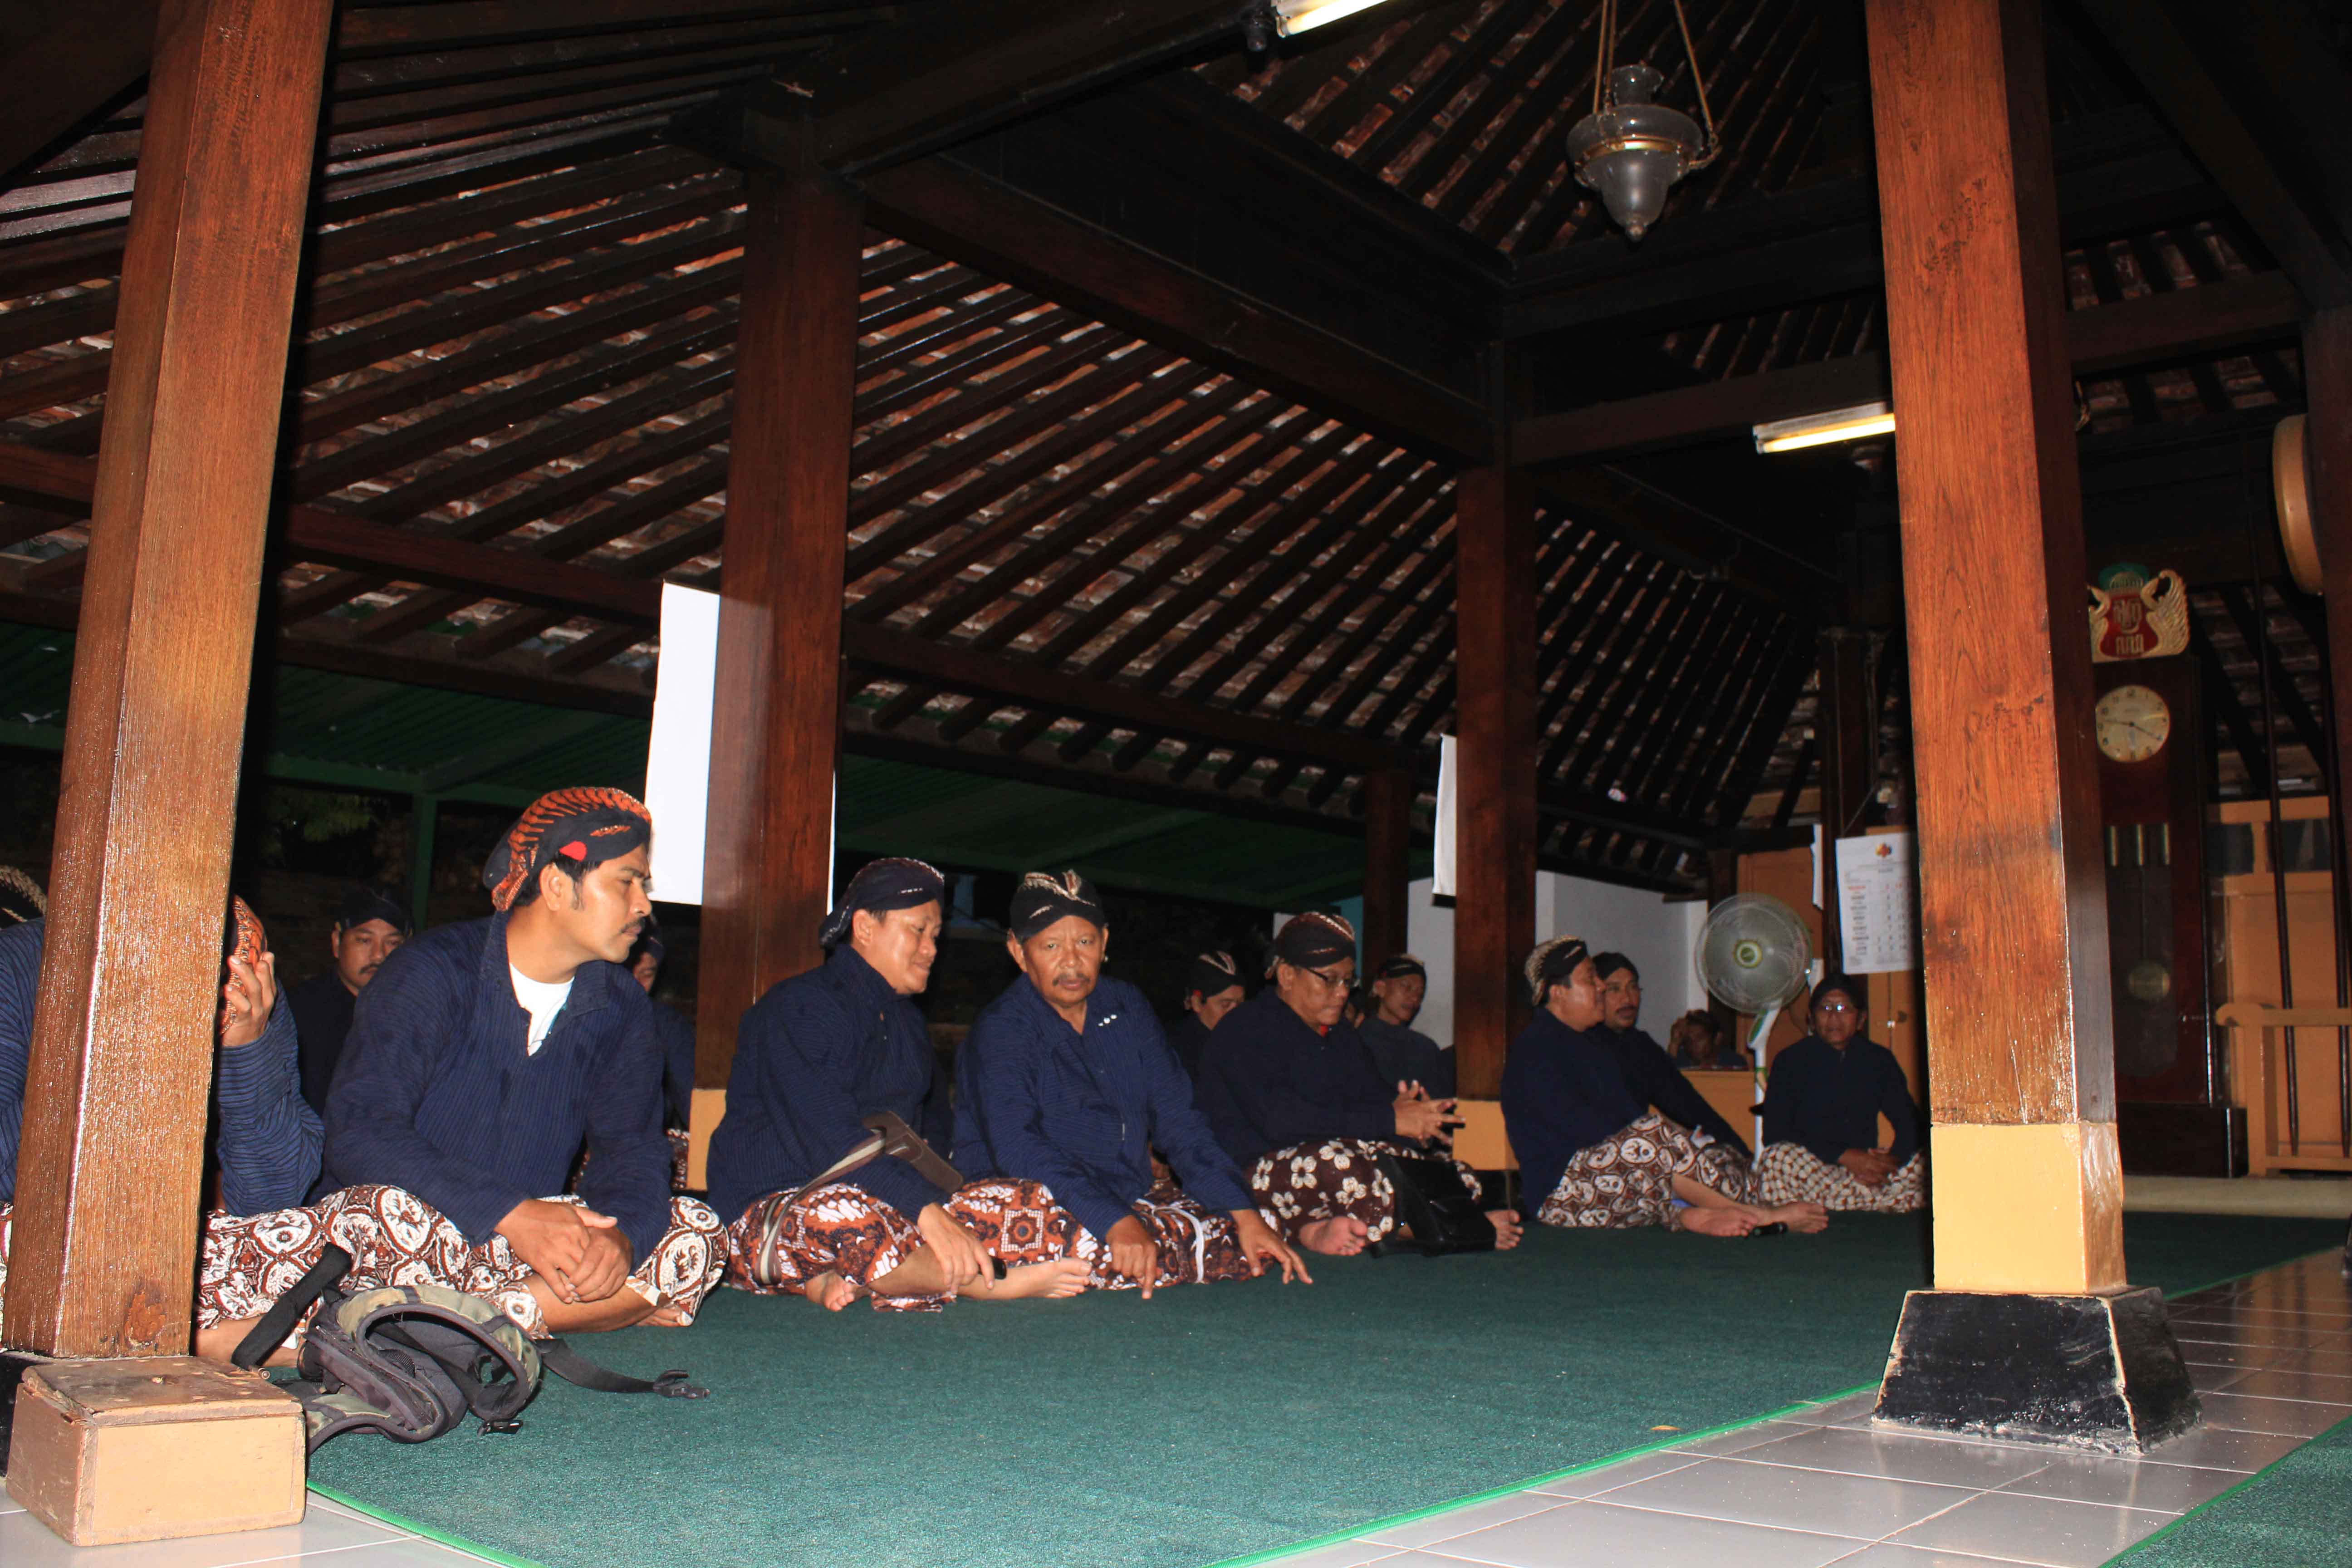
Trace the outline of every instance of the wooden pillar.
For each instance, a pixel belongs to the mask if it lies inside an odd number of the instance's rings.
[[[1824,958],[1832,969],[1843,969],[1842,913],[1836,846],[1839,837],[1859,834],[1875,782],[1877,738],[1866,687],[1867,635],[1857,628],[1838,627],[1824,632],[1821,637],[1815,728],[1821,763],[1820,814],[1822,829],[1823,916]]]
[[[1520,967],[1536,937],[1535,620],[1534,526],[1529,486],[1522,472],[1488,467],[1464,472],[1456,482],[1456,611],[1458,743],[1454,997],[1457,1088],[1465,1098],[1495,1097],[1510,1042],[1529,1014]]]
[[[2307,409],[2305,429],[2306,485],[2320,552],[2336,756],[2332,773],[2338,796],[2339,819],[2352,825],[2352,306],[2313,314],[2305,324],[2302,342]],[[2352,846],[2338,846],[2339,867],[2352,863]]]
[[[64,1356],[180,1353],[189,1342],[199,1194],[234,816],[265,535],[331,6],[329,0],[169,0],[162,6],[122,275],[68,721],[47,937],[26,1089],[4,1331],[8,1345]]]
[[[740,1015],[771,985],[822,961],[816,936],[831,895],[834,790],[839,743],[839,667],[863,228],[859,198],[835,177],[813,164],[797,172],[747,174],[749,222],[737,365],[710,766],[698,1010],[697,1086],[712,1089],[726,1085]]]
[[[1364,788],[1366,846],[1361,943],[1367,965],[1375,965],[1407,949],[1411,809],[1417,789],[1412,773],[1402,768],[1375,770],[1365,776]]]
[[[2157,1291],[2126,1289],[2105,918],[2084,598],[2084,565],[2040,11],[2033,0],[1867,0],[1906,597],[1916,626],[1933,606],[1935,638],[1916,641],[1911,661],[1924,975],[1933,1119],[1930,1142],[1935,1287],[1907,1300],[1876,1410],[1880,1418],[1966,1432],[2037,1435],[2138,1450],[2194,1423],[2199,1410]]]

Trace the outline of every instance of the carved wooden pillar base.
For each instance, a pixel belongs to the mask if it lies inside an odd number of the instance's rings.
[[[2139,1288],[2096,1295],[2040,1295],[1920,1289],[1907,1295],[1874,1414],[1876,1422],[2011,1441],[2036,1441],[2133,1455],[2189,1430],[2201,1422],[2201,1411],[2157,1289]]]

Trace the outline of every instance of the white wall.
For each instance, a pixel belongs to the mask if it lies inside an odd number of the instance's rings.
[[[1642,1025],[1661,1040],[1675,1016],[1706,1001],[1695,970],[1696,941],[1706,911],[1703,900],[1671,902],[1657,894],[1550,873],[1538,873],[1536,900],[1537,936],[1539,941],[1562,932],[1581,936],[1595,951],[1623,951],[1642,971],[1644,993]],[[1452,909],[1433,904],[1429,879],[1413,881],[1409,891],[1407,946],[1428,968],[1428,984],[1423,1011],[1415,1026],[1445,1047],[1453,1043],[1454,917]]]

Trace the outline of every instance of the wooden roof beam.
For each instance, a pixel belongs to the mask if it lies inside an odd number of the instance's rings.
[[[93,0],[75,6],[11,7],[15,14],[0,30],[0,56],[9,67],[0,80],[0,97],[10,105],[6,116],[0,116],[0,175],[12,174],[39,154],[51,149],[99,110],[131,89],[146,74],[157,25],[155,0]]]

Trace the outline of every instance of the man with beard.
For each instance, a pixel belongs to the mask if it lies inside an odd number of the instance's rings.
[[[1745,1160],[1752,1155],[1748,1142],[1691,1084],[1655,1039],[1637,1026],[1642,1000],[1639,972],[1629,956],[1608,951],[1591,959],[1602,984],[1603,1021],[1588,1037],[1610,1055],[1634,1100],[1688,1130],[1702,1131]]]
[[[1499,1094],[1507,1129],[1523,1172],[1523,1207],[1530,1219],[1561,1227],[1630,1228],[1654,1225],[1721,1237],[1746,1236],[1761,1225],[1780,1224],[1802,1232],[1824,1229],[1826,1215],[1819,1204],[1759,1205],[1749,1163],[1702,1133],[1695,1133],[1645,1108],[1628,1089],[1609,1052],[1591,1037],[1604,1016],[1600,976],[1582,940],[1562,935],[1538,945],[1524,964],[1535,1016],[1512,1044]]]
[[[1255,1277],[1272,1262],[1287,1279],[1307,1277],[1297,1257],[1269,1230],[1239,1172],[1193,1104],[1192,1089],[1142,995],[1130,984],[1100,975],[1110,933],[1093,885],[1073,871],[1028,874],[1013,896],[1006,945],[1022,975],[979,1016],[959,1055],[956,1157],[968,1175],[1012,1177],[1035,1184],[1047,1207],[1029,1214],[988,1215],[1001,1248],[1009,1235],[1033,1234],[1047,1239],[1040,1253],[1084,1259],[1094,1288],[1139,1288],[1147,1300],[1156,1287]],[[1165,1154],[1176,1180],[1156,1181],[1150,1151]]]
[[[819,931],[826,963],[774,985],[742,1018],[725,1116],[713,1135],[709,1162],[709,1195],[728,1225],[729,1283],[754,1294],[797,1294],[835,1311],[868,1294],[878,1310],[935,1310],[955,1298],[1066,1297],[1084,1289],[1088,1267],[1017,1233],[1008,1249],[991,1253],[982,1214],[1035,1213],[1045,1202],[1032,1184],[979,1182],[950,1191],[912,1163],[887,1156],[843,1166],[871,1137],[865,1119],[888,1113],[938,1149],[952,1132],[947,1093],[915,996],[927,987],[942,927],[945,888],[939,871],[919,860],[892,858],[869,863],[854,877]]]
[[[1397,1229],[1396,1193],[1377,1164],[1381,1152],[1405,1152],[1411,1144],[1445,1148],[1458,1121],[1452,1099],[1432,1099],[1422,1085],[1384,1079],[1360,1034],[1344,1019],[1355,969],[1356,932],[1337,914],[1308,910],[1288,921],[1276,937],[1275,983],[1225,1018],[1212,1039],[1199,1080],[1200,1102],[1220,1141],[1249,1177],[1258,1205],[1286,1240],[1328,1255],[1355,1255]],[[1499,1248],[1517,1245],[1520,1226],[1511,1210],[1488,1210]],[[1480,1186],[1465,1165],[1460,1173],[1474,1197]]]
[[[1430,1096],[1443,1100],[1455,1094],[1455,1078],[1453,1054],[1426,1035],[1411,1027],[1422,1010],[1426,988],[1426,968],[1416,956],[1406,952],[1389,958],[1377,967],[1370,989],[1371,1005],[1359,1027],[1383,1082],[1420,1083]]]
[[[703,1204],[671,1194],[658,1055],[647,998],[623,965],[649,912],[650,814],[620,790],[573,787],[542,796],[511,826],[482,873],[497,914],[436,929],[403,946],[365,989],[328,1100],[322,1199],[241,1222],[232,1236],[209,1237],[196,1304],[200,1347],[223,1356],[331,1241],[353,1254],[347,1289],[430,1281],[490,1300],[534,1338],[641,1325],[684,1326],[720,1273],[720,1226]],[[575,1198],[560,1194],[584,1142],[589,1157]]]
[[[383,963],[413,934],[409,914],[387,889],[356,883],[344,888],[330,942],[331,965],[289,990],[289,998],[299,1040],[302,1098],[321,1112],[352,1024],[358,994],[374,978]]]
[[[1183,1003],[1183,1015],[1167,1029],[1167,1043],[1173,1048],[1188,1077],[1196,1076],[1209,1037],[1223,1018],[1247,997],[1233,953],[1222,950],[1197,954],[1191,963]]]

